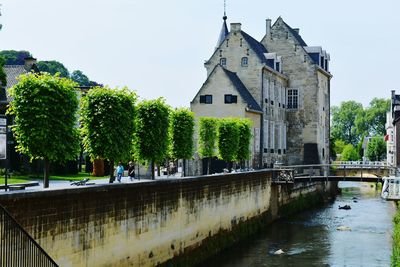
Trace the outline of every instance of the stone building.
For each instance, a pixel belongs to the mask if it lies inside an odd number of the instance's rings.
[[[400,137],[399,139],[400,133],[400,95],[396,95],[393,89],[391,92],[391,104],[390,109],[387,113],[386,125],[386,132],[385,139],[387,147],[387,156],[386,154],[387,164],[390,166],[400,168],[400,150],[398,149],[400,145]]]
[[[258,41],[242,30],[241,23],[231,23],[229,32],[226,22],[227,17],[225,16],[216,48],[210,58],[204,64],[207,71],[207,78],[191,103],[191,108],[197,117],[229,117],[250,118],[253,123],[253,141],[251,147],[251,156],[250,165],[254,168],[269,167],[278,162],[283,164],[324,163],[329,162],[329,114],[330,80],[332,76],[329,71],[330,55],[320,47],[309,47],[300,36],[298,29],[293,29],[280,18],[271,26],[271,20],[266,19],[266,33],[262,40]],[[201,166],[194,164],[192,174],[201,174]]]

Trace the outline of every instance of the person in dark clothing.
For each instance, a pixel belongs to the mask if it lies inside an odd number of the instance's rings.
[[[131,182],[132,181],[135,179],[135,167],[132,161],[130,161],[129,164],[128,172],[128,176]]]

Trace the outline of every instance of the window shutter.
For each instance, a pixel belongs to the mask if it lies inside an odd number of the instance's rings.
[[[232,95],[232,103],[237,103],[237,95]]]
[[[205,103],[205,95],[200,95],[200,103]]]

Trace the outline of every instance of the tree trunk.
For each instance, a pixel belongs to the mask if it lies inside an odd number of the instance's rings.
[[[183,159],[183,164],[182,168],[183,168],[182,172],[182,176],[185,177],[186,175],[186,159]]]
[[[155,180],[155,165],[154,161],[151,161],[151,179],[154,180]]]
[[[100,159],[95,159],[93,162],[93,168],[92,175],[98,177],[104,176],[104,160]]]
[[[109,183],[113,183],[115,179],[114,172],[114,160],[110,160],[109,163],[110,163],[109,167],[110,165],[110,174]]]
[[[45,158],[44,161],[44,177],[43,186],[44,188],[48,188],[49,186],[49,172],[50,164],[49,160]]]
[[[207,174],[210,174],[211,160],[210,156],[208,159],[207,170]]]
[[[157,168],[157,176],[160,177],[161,175],[160,166],[158,163]]]
[[[81,172],[82,172],[82,168],[83,154],[83,150],[81,146],[79,157],[78,171]]]

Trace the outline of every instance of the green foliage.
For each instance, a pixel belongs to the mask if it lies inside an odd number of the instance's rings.
[[[370,103],[368,107],[364,109],[360,103],[353,101],[342,102],[340,107],[332,107],[331,137],[335,140],[340,139],[355,146],[360,141],[362,141],[362,136],[366,136],[385,135],[386,112],[390,109],[390,99],[384,99],[374,98]]]
[[[216,155],[216,151],[217,131],[217,119],[208,117],[200,117],[199,122],[199,147],[198,151],[200,156],[203,158],[210,158]]]
[[[341,160],[346,161],[354,161],[359,160],[359,156],[356,150],[353,146],[354,145],[349,144],[345,146],[341,154]]]
[[[391,262],[391,266],[394,267],[399,267],[400,265],[400,209],[399,211],[398,207],[395,215],[393,219],[394,224],[393,237],[393,241]]]
[[[170,126],[171,134],[171,150],[172,158],[177,159],[190,159],[193,154],[193,144],[194,122],[194,113],[189,110],[184,108],[174,110],[171,114]]]
[[[57,73],[60,73],[60,76],[63,77],[69,77],[69,72],[65,66],[61,63],[57,61],[53,60],[49,61],[39,61],[37,64],[38,69],[42,72],[46,72],[51,74],[54,75]]]
[[[238,124],[236,119],[229,118],[225,118],[219,120],[218,127],[218,142],[219,158],[227,162],[230,162],[236,159],[237,154],[239,146],[239,131]]]
[[[82,131],[84,149],[88,152],[92,160],[97,159],[106,159],[112,161],[128,161],[131,157],[135,111],[134,104],[136,100],[136,94],[130,91],[126,88],[120,89],[112,89],[108,87],[97,87],[90,90],[87,95],[81,98],[81,108],[80,115],[82,126]]]
[[[4,71],[3,67],[5,63],[5,62],[4,58],[0,56],[0,82],[2,86],[6,86],[7,85],[6,76],[5,72]]]
[[[169,142],[169,137],[168,133],[169,125],[169,117],[170,109],[163,98],[159,98],[155,100],[144,100],[138,104],[137,111],[136,124],[137,128],[135,136],[135,151],[139,159],[144,161],[160,163],[164,160],[167,154]]]
[[[344,148],[346,145],[344,141],[340,140],[335,140],[334,143],[335,150],[336,154],[341,154],[343,152]]]
[[[0,57],[3,57],[5,60],[5,64],[8,65],[24,65],[25,61],[25,58],[30,57],[32,57],[31,56],[30,52],[22,50],[21,51],[9,50],[2,50],[4,51],[0,51]]]
[[[247,119],[241,119],[237,121],[239,133],[239,140],[238,144],[237,157],[236,155],[237,160],[242,161],[250,158],[250,144],[252,136],[252,124],[251,120]]]
[[[72,72],[71,77],[72,80],[81,86],[90,86],[91,84],[90,80],[89,79],[83,72],[79,70],[76,70]]]
[[[332,110],[332,123],[331,132],[332,136],[335,140],[339,139],[344,141],[344,142],[349,144],[356,145],[359,140],[359,135],[357,135],[357,129],[355,123],[356,115],[364,109],[361,104],[354,101],[346,101],[341,103],[340,107],[332,107],[331,112]]]
[[[376,136],[372,138],[371,138],[368,143],[366,153],[367,158],[372,161],[379,161],[383,159],[385,157],[386,153],[386,144],[383,137],[381,136]]]
[[[366,116],[369,128],[368,130],[369,134],[369,136],[381,135],[385,135],[386,133],[385,122],[386,124],[386,114],[388,110],[389,112],[390,106],[390,99],[374,98],[370,103],[370,104],[366,111]]]
[[[52,162],[63,162],[67,160],[75,158],[79,150],[78,134],[76,118],[76,113],[78,106],[77,94],[74,88],[76,84],[70,80],[47,74],[39,75],[31,73],[26,75],[21,76],[19,83],[10,90],[10,93],[13,98],[8,109],[8,113],[15,116],[15,124],[12,128],[17,143],[16,150],[28,156],[32,159],[44,158]]]

